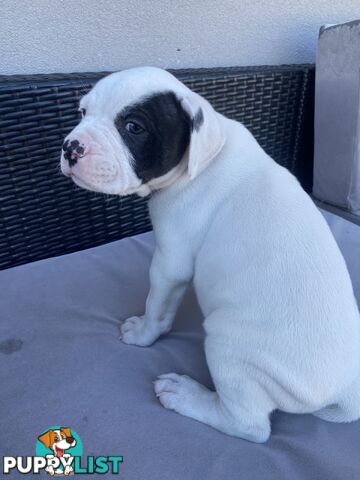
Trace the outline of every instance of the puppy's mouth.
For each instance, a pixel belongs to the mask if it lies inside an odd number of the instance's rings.
[[[56,456],[59,458],[63,456],[63,449],[61,449],[56,446],[55,445],[56,452]]]

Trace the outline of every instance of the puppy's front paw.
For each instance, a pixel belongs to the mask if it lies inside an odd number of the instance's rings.
[[[124,321],[120,328],[120,338],[125,344],[141,346],[145,347],[151,345],[163,332],[159,325],[155,325],[147,321],[143,315],[139,317],[131,317]]]

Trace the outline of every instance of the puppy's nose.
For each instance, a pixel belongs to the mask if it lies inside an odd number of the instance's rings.
[[[77,162],[78,158],[84,156],[85,152],[85,146],[75,139],[75,140],[70,141],[67,139],[64,143],[62,147],[62,149],[64,153],[64,157],[69,163],[70,167],[74,166]]]
[[[66,437],[66,439],[67,443],[72,444],[74,442],[74,438],[70,436],[71,437]]]

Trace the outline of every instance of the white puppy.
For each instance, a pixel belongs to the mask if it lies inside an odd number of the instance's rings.
[[[216,390],[210,391],[191,378],[173,373],[161,375],[155,383],[155,392],[164,406],[212,426],[222,432],[256,442],[266,442],[270,433],[270,413],[276,409],[296,413],[312,413],[326,420],[338,422],[354,421],[360,417],[360,321],[350,279],[342,256],[324,219],[292,174],[273,161],[262,149],[244,126],[217,113],[206,100],[190,90],[169,73],[156,68],[144,67],[113,74],[101,80],[80,102],[83,119],[64,141],[61,169],[79,185],[95,191],[123,195],[135,192],[142,196],[152,192],[150,212],[157,244],[150,271],[151,286],[144,316],[128,318],[121,327],[123,343],[150,346],[160,335],[170,331],[175,313],[189,282],[193,280],[199,303],[204,315],[206,357]]]

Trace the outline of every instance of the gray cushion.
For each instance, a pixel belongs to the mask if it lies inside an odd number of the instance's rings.
[[[211,381],[204,357],[201,318],[193,293],[189,292],[178,314],[174,330],[149,348],[126,346],[118,341],[119,320],[131,315],[143,313],[148,286],[148,271],[153,249],[153,238],[151,233],[81,252],[14,268],[0,273],[0,455],[33,455],[37,436],[52,425],[70,426],[81,436],[84,446],[84,455],[124,455],[120,479],[260,479],[293,480],[306,478],[327,480],[360,478],[360,422],[349,424],[331,424],[311,416],[277,413],[273,414],[273,434],[268,444],[258,445],[224,435],[207,426],[164,409],[154,395],[152,382],[158,374],[172,371],[187,374],[209,386]],[[354,226],[354,242],[338,240],[351,249],[344,254],[350,258],[355,247],[359,258],[359,227]],[[346,231],[348,222],[339,219]],[[101,478],[89,474],[82,478]],[[336,225],[335,234],[343,230]],[[9,478],[20,478],[15,474]]]

